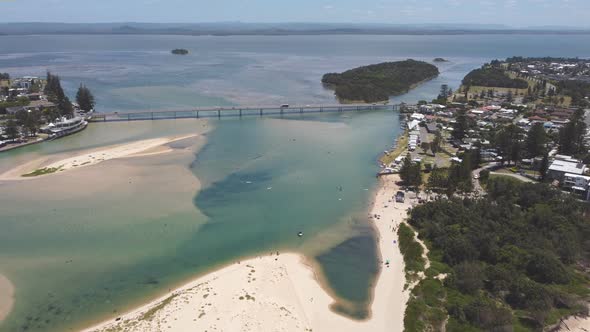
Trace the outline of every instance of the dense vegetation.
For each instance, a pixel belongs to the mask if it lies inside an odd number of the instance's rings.
[[[7,73],[0,73],[0,80],[8,80],[10,79],[10,75]]]
[[[477,200],[463,199],[438,200],[419,206],[412,210],[409,222],[418,231],[420,236],[430,247],[429,257],[433,265],[426,273],[427,277],[412,292],[412,296],[406,312],[406,320],[421,322],[406,327],[406,331],[439,330],[444,316],[449,315],[446,331],[487,331],[540,330],[545,326],[557,323],[562,316],[588,311],[585,305],[589,292],[590,278],[579,268],[587,261],[590,244],[587,240],[590,235],[590,225],[585,214],[586,206],[569,196],[542,184],[527,184],[501,177],[488,179],[488,196]],[[443,282],[434,276],[442,272],[447,273]]]
[[[566,81],[561,81],[557,82],[557,93],[569,96],[572,98],[572,105],[583,106],[589,106],[589,101],[585,98],[590,96],[590,83],[585,82],[581,81],[568,80]]]
[[[578,58],[555,57],[530,57],[514,56],[506,59],[507,64],[508,63],[516,63],[527,62],[536,61],[549,63],[554,62],[577,62],[581,60]]]
[[[94,109],[95,103],[94,97],[89,89],[83,84],[81,84],[76,95],[76,101],[78,104],[80,109],[87,112]]]
[[[321,82],[334,88],[336,96],[341,100],[348,101],[378,102],[388,100],[390,96],[405,93],[415,85],[423,81],[436,77],[439,73],[438,68],[431,64],[425,62],[412,60],[407,60],[396,62],[389,62],[361,67],[346,71],[342,73],[329,73],[324,75]]]
[[[61,84],[60,78],[56,75],[54,75],[49,72],[47,72],[46,84],[44,90],[45,95],[47,95],[48,99],[52,102],[56,104],[59,111],[60,115],[65,116],[69,116],[73,115],[74,111],[73,107],[69,99],[65,94]]]
[[[495,87],[508,88],[527,89],[529,84],[525,80],[519,79],[512,79],[500,68],[489,66],[485,66],[479,69],[475,69],[465,76],[462,83],[466,86],[474,86]]]
[[[171,51],[172,54],[179,55],[185,55],[189,53],[189,51],[185,49],[175,49]]]

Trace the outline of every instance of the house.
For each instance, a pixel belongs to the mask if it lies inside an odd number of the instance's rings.
[[[411,130],[417,129],[420,123],[420,121],[416,120],[412,120],[412,121],[407,123],[408,129]]]
[[[425,119],[425,115],[423,114],[418,113],[414,113],[409,117],[413,120],[422,121]]]
[[[532,115],[534,116],[531,116],[527,119],[531,122],[545,122],[548,120],[544,118],[537,115]]]
[[[563,180],[562,185],[563,188],[568,189],[572,192],[583,196],[585,200],[590,200],[590,192],[589,188],[590,184],[590,177],[588,176],[577,175],[577,174],[566,173]]]
[[[587,167],[580,161],[568,156],[556,155],[556,158],[549,167],[547,172],[547,176],[551,179],[558,180],[563,183],[566,174],[578,175],[579,176],[583,175],[586,171]]]
[[[27,90],[31,88],[39,79],[38,77],[26,76],[25,77],[19,78],[12,81],[12,86],[15,88],[23,89]]]

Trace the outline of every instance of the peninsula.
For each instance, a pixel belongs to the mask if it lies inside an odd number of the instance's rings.
[[[328,73],[323,76],[322,81],[328,87],[333,88],[338,99],[343,103],[360,102],[384,102],[388,101],[389,97],[405,93],[420,83],[431,79],[438,76],[439,72],[437,67],[428,63],[409,59],[409,60],[394,62],[388,62],[355,68],[341,73]]]

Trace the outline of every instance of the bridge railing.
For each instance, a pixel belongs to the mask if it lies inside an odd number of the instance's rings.
[[[311,113],[365,111],[399,111],[401,106],[396,104],[390,105],[379,104],[377,105],[358,105],[342,105],[308,106],[276,107],[243,107],[221,108],[208,108],[188,110],[136,111],[131,112],[97,113],[92,115],[91,122],[133,121],[142,120],[179,119],[186,118],[211,118],[234,117],[256,116],[289,115]]]

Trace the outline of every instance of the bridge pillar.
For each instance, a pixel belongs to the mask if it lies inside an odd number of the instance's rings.
[[[130,115],[128,112],[127,116],[127,120],[130,121]]]
[[[197,109],[196,114],[196,118],[199,118],[199,112]]]
[[[242,117],[242,109],[239,109],[239,116]]]
[[[177,113],[175,110],[174,115],[174,119],[178,118],[177,117]]]
[[[263,110],[261,107],[260,112],[260,116],[263,116]]]
[[[220,112],[222,111],[218,110],[218,118],[220,118]]]
[[[281,117],[283,114],[284,110],[281,106],[280,111]]]
[[[323,112],[323,107],[320,107],[320,112]]]
[[[303,111],[303,108],[300,108],[300,112],[302,115]]]
[[[155,113],[151,112],[151,120],[154,120],[154,114]]]

